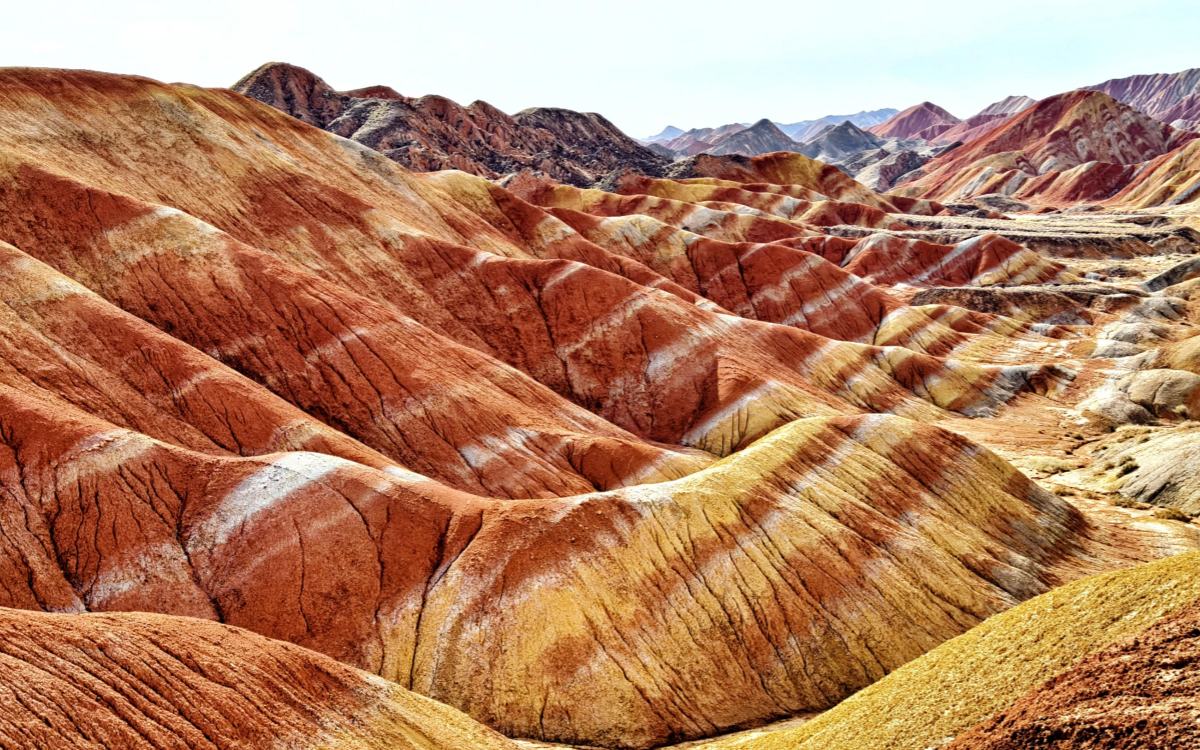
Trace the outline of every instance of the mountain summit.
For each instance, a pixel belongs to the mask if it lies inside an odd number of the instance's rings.
[[[868,128],[868,132],[881,137],[906,139],[919,138],[930,141],[942,132],[962,121],[935,104],[926,101],[903,110],[879,125]]]
[[[768,119],[763,118],[747,128],[728,134],[713,142],[709,152],[718,155],[728,155],[737,154],[749,156],[777,151],[798,151],[799,145]]]

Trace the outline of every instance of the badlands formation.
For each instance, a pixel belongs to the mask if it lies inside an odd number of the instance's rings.
[[[303,69],[272,63],[225,91],[78,70],[0,69],[0,671],[0,745],[96,747],[645,748],[1196,747],[1200,513],[1200,146],[1187,124],[1187,78],[1144,80],[1031,101],[1013,96],[964,121],[931,104],[856,114],[860,121],[665,131],[646,147],[599,116],[546,108],[514,114],[376,87],[340,93]],[[865,186],[844,169],[799,153],[801,136],[817,157],[893,165],[886,179]]]

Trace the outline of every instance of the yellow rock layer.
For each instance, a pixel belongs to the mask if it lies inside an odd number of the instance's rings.
[[[799,728],[748,734],[704,744],[705,750],[732,750],[745,747],[760,750],[916,750],[936,746],[1004,708],[1032,688],[1067,669],[1086,656],[1139,631],[1200,598],[1200,553],[1188,553],[1120,571],[1089,577],[1051,591],[992,618],[899,669]]]

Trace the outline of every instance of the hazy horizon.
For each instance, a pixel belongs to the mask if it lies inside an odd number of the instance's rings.
[[[502,7],[476,2],[388,5],[371,1],[344,10],[310,0],[264,2],[246,8],[229,0],[215,0],[204,7],[121,0],[101,6],[71,0],[53,5],[24,5],[8,10],[10,34],[0,57],[3,66],[86,68],[210,86],[228,86],[265,61],[280,60],[308,68],[340,90],[384,83],[409,96],[441,94],[464,104],[480,98],[511,113],[536,105],[600,112],[632,136],[645,137],[670,124],[685,129],[768,118],[783,123],[888,107],[901,109],[927,99],[963,118],[1008,95],[1045,96],[1114,78],[1143,73],[1168,73],[1200,65],[1192,32],[1200,25],[1200,2],[1151,0],[1132,10],[1128,3],[1012,0],[1001,15],[976,6],[935,0],[920,12],[873,0],[857,3],[847,12],[838,4],[761,3],[735,17],[726,3],[608,3],[603,7],[537,9],[527,0]]]

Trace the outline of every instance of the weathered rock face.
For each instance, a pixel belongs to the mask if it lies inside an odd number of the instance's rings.
[[[339,93],[309,71],[281,63],[269,63],[250,73],[234,85],[234,90],[271,105],[306,122],[371,147],[407,167],[419,171],[458,169],[491,178],[523,169],[538,170],[560,180],[579,185],[592,184],[614,169],[632,168],[649,173],[660,171],[667,160],[630,138],[600,115],[559,109],[532,109],[510,116],[482,101],[464,107],[441,96],[410,98],[380,86]]]
[[[1137,168],[1131,178],[1109,202],[1114,205],[1138,208],[1157,206],[1186,205],[1200,200],[1200,141],[1195,140]]]
[[[928,162],[931,156],[912,150],[901,150],[891,153],[879,153],[880,158],[867,161],[866,165],[854,171],[855,179],[866,186],[878,191],[887,191],[902,181],[908,176]]]
[[[522,173],[502,185],[459,170],[416,175],[378,153],[239,94],[95,73],[15,70],[0,72],[0,566],[0,606],[69,612],[139,610],[211,619],[298,644],[450,704],[510,735],[637,749],[827,707],[982,620],[1076,576],[1156,556],[1191,543],[1177,530],[1119,524],[1044,491],[996,454],[942,426],[1028,404],[1066,412],[1112,373],[1093,331],[905,300],[920,289],[1075,281],[1069,270],[993,232],[940,243],[906,235],[940,205],[878,194],[832,167],[796,154],[695,157],[670,178],[618,173],[597,191]],[[291,80],[278,94],[313,117],[339,116],[337,101],[310,79]],[[395,103],[400,95],[379,89],[348,95]],[[1145,291],[1147,309],[1175,304]],[[562,128],[598,126],[566,116]]]
[[[69,426],[59,411],[26,399],[4,407],[6,444],[5,485],[18,490],[5,526],[13,572],[4,604],[63,609],[152,609],[216,618],[321,650],[453,705],[508,733],[623,746],[646,746],[673,736],[705,734],[778,710],[805,710],[824,706],[987,615],[1041,590],[1088,561],[1062,558],[1063,545],[1081,543],[1097,553],[1110,543],[1067,505],[1034,487],[1005,463],[946,432],[890,417],[801,420],[761,441],[731,463],[670,483],[558,501],[492,502],[455,495],[433,483],[314,453],[284,453],[249,460],[202,456],[74,415]],[[742,583],[730,586],[723,573],[699,572],[713,556],[730,557]],[[693,622],[704,622],[706,658],[697,660]],[[794,621],[806,622],[810,636],[800,643],[786,637]],[[977,553],[995,543],[1009,552],[987,563]],[[962,506],[957,481],[971,484],[971,507]],[[719,694],[696,689],[725,674]],[[869,559],[874,572],[869,583],[854,572]],[[885,610],[892,627],[884,632],[871,623]],[[687,705],[667,710],[670,695],[688,696]],[[80,511],[70,504],[77,493],[92,500]],[[729,663],[745,665],[741,678],[729,679]],[[1032,524],[1041,530],[1035,540],[1016,531]],[[946,546],[928,542],[944,534],[959,540]],[[890,507],[880,493],[885,485],[897,493]],[[658,643],[651,661],[638,643]],[[31,598],[13,600],[19,580]],[[903,519],[922,517],[919,529]],[[95,539],[86,549],[73,540]]]
[[[924,102],[900,111],[884,122],[869,128],[868,132],[880,137],[905,139],[918,138],[931,141],[943,132],[960,123],[961,120],[940,107],[930,102]]]
[[[6,685],[20,687],[0,700],[0,742],[11,747],[109,748],[114,747],[335,747],[359,750],[446,750],[469,747],[484,750],[514,750],[516,745],[457,711],[305,649],[211,622],[149,614],[65,615],[0,609],[0,673]]]
[[[1200,90],[1199,90],[1182,98],[1171,107],[1158,117],[1177,129],[1196,131],[1200,130]]]
[[[1190,554],[1072,583],[1018,606],[908,664],[833,709],[796,728],[760,731],[744,739],[717,740],[700,746],[708,750],[847,750],[871,746],[917,750],[930,747],[966,748],[1087,747],[1189,747],[1195,734],[1195,679],[1185,673],[1195,658],[1195,618],[1200,592],[1195,575],[1200,569],[1200,556]]]
[[[811,191],[794,197],[814,197],[813,192],[828,198],[909,213],[938,213],[942,206],[931,202],[908,202],[903,206],[893,203],[893,196],[883,196],[859,183],[838,168],[797,153],[777,152],[752,157],[701,155],[678,161],[670,166],[664,177],[677,180],[713,179],[747,184],[747,188],[789,193],[785,186],[799,186]]]
[[[1084,659],[1080,664],[1041,685],[1001,713],[975,727],[945,747],[949,750],[1016,750],[1032,747],[1051,747],[1076,750],[1164,750],[1200,746],[1200,604],[1193,604],[1178,614],[1155,623],[1140,634]]]

